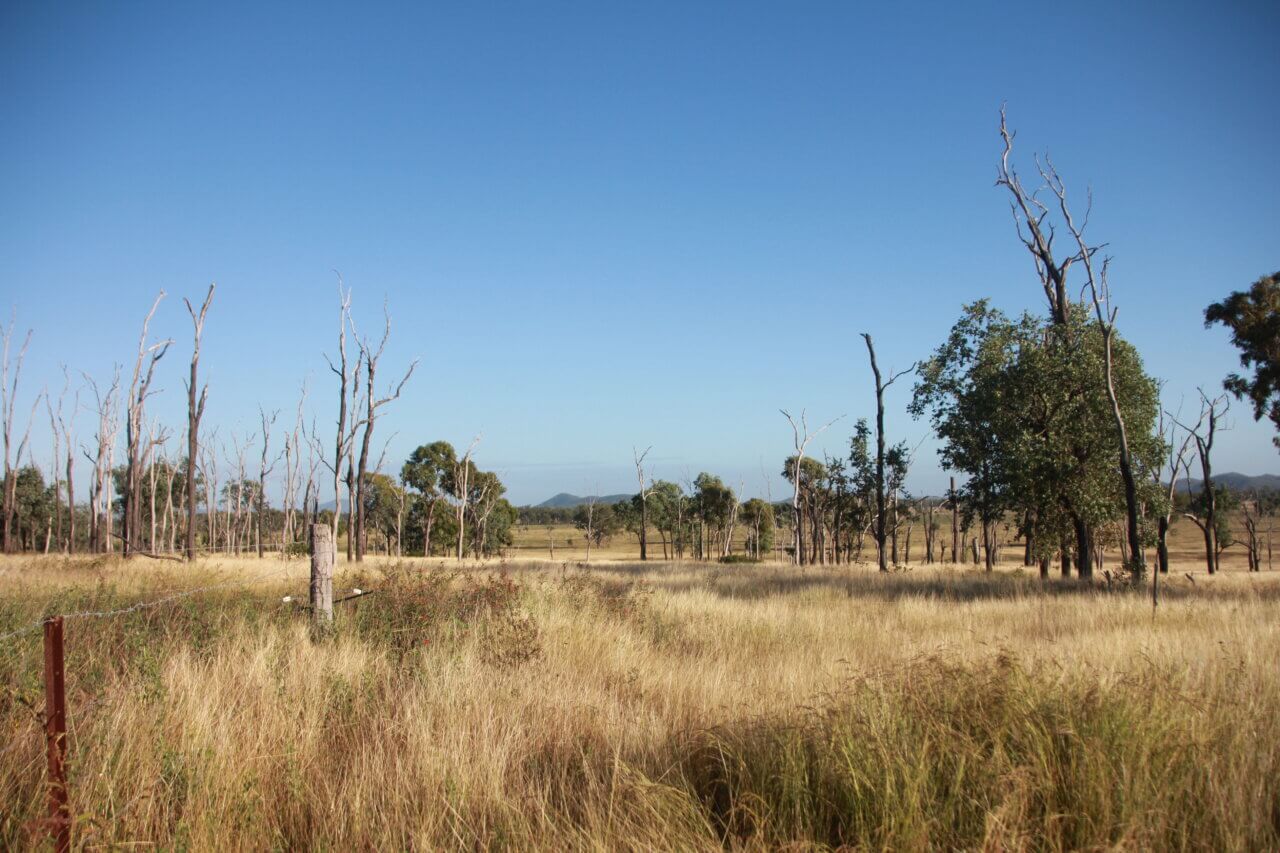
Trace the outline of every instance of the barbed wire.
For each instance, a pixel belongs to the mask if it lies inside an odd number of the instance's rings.
[[[197,594],[235,585],[253,583],[290,572],[293,566],[283,566],[248,577],[240,576],[216,583],[181,591],[154,600],[139,602],[129,606],[107,610],[88,610],[48,615],[32,623],[0,635],[0,642],[40,629],[49,618],[61,616],[64,621],[78,619],[109,618],[156,607]]]

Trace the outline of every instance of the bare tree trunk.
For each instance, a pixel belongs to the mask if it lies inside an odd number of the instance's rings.
[[[216,286],[211,283],[199,313],[195,311],[189,300],[183,298],[193,322],[193,350],[190,365],[190,375],[186,385],[188,399],[187,456],[187,480],[186,484],[187,522],[185,537],[186,560],[193,561],[196,557],[196,515],[197,509],[195,472],[199,449],[199,428],[204,412],[208,389],[207,383],[197,393],[199,354],[204,323]]]
[[[640,560],[647,561],[647,500],[648,490],[643,465],[645,459],[653,447],[649,447],[642,453],[638,453],[633,445],[633,457],[637,473],[641,503],[640,535],[639,539],[640,551]]]
[[[111,537],[112,529],[112,475],[118,420],[120,370],[117,366],[110,386],[104,396],[95,380],[87,374],[82,374],[94,393],[99,421],[95,437],[96,451],[92,457],[84,450],[87,459],[95,465],[90,485],[90,551],[97,553],[110,551],[112,547]]]
[[[1199,519],[1187,512],[1186,517],[1194,521],[1201,529],[1205,541],[1206,565],[1209,574],[1215,574],[1219,567],[1219,544],[1217,540],[1217,516],[1216,491],[1212,477],[1211,454],[1215,439],[1218,420],[1229,410],[1229,399],[1224,395],[1212,400],[1201,392],[1201,415],[1199,423],[1193,428],[1186,427],[1195,440],[1202,473],[1202,493],[1204,497],[1205,511],[1203,519]],[[1186,488],[1190,497],[1191,491],[1189,477]]]
[[[1085,521],[1077,517],[1073,519],[1076,538],[1076,569],[1079,580],[1084,581],[1091,580],[1093,575],[1093,532]]]
[[[366,386],[364,394],[367,408],[355,482],[356,495],[355,502],[355,561],[362,561],[364,556],[366,515],[365,504],[365,484],[372,436],[376,421],[378,410],[400,396],[401,391],[411,376],[417,364],[417,359],[412,363],[394,391],[384,398],[377,398],[375,390],[375,378],[378,364],[388,342],[391,329],[391,316],[384,305],[384,333],[376,351],[371,349],[366,339],[359,342],[366,371]]]
[[[264,556],[262,521],[264,512],[267,506],[265,495],[265,479],[272,472],[280,456],[268,463],[270,431],[278,415],[278,410],[268,418],[263,409],[259,406],[262,429],[262,450],[260,461],[255,517],[257,532],[256,540],[257,554],[260,559]]]
[[[149,493],[148,497],[149,523],[149,534],[148,547],[151,552],[155,554],[157,529],[156,520],[156,488],[157,484],[154,457],[153,453],[148,453],[147,469]],[[153,423],[149,435],[150,446],[154,448],[156,441]]]
[[[3,517],[0,526],[0,548],[5,554],[14,551],[13,524],[16,513],[16,474],[14,465],[19,464],[28,440],[31,424],[29,419],[26,432],[13,453],[14,409],[22,368],[32,335],[29,329],[15,360],[11,363],[11,343],[16,320],[11,320],[9,326],[3,329],[3,355],[0,361],[0,436],[3,440],[3,495],[0,508],[0,513]]]
[[[950,479],[950,484],[949,491],[952,515],[951,519],[952,531],[952,550],[953,562],[961,563],[959,545],[959,513],[958,494],[956,490],[954,475]]]
[[[46,393],[45,401],[50,423],[53,446],[51,471],[54,502],[53,506],[54,512],[51,520],[48,540],[45,545],[47,554],[50,542],[56,538],[61,550],[62,528],[61,467],[61,441],[62,435],[59,425],[68,383],[61,390],[56,416],[50,398]]]
[[[465,514],[469,498],[469,477],[472,466],[471,459],[474,449],[481,439],[478,435],[472,442],[467,451],[455,468],[455,484],[458,489],[458,499],[457,516],[458,520],[457,559],[461,561],[464,555]]]
[[[876,501],[877,515],[875,533],[878,549],[879,571],[888,572],[885,549],[887,532],[885,481],[884,471],[885,461],[885,442],[884,393],[897,379],[913,370],[914,365],[907,370],[891,375],[887,382],[882,380],[882,376],[878,366],[871,336],[867,333],[863,333],[875,382],[876,402]]]
[[[793,528],[793,563],[801,566],[804,562],[803,515],[801,507],[802,485],[802,463],[808,444],[835,422],[838,418],[825,424],[812,434],[808,431],[806,414],[803,409],[798,423],[786,410],[780,410],[792,426],[795,451],[793,467],[793,498],[792,502],[794,522]]]
[[[344,289],[340,276],[338,280],[340,308],[338,346],[339,363],[336,367],[326,356],[330,369],[339,379],[339,407],[332,465],[327,464],[331,471],[334,500],[334,511],[332,521],[333,540],[336,546],[342,512],[341,486],[342,482],[342,463],[347,458],[349,446],[354,437],[354,427],[348,432],[348,396],[352,375],[348,364],[346,344],[346,334],[350,319],[351,292]],[[357,364],[357,376],[360,369]]]
[[[205,485],[206,524],[208,541],[207,546],[208,550],[217,551],[217,477],[216,460],[213,450],[208,447],[202,447],[200,454],[200,469]]]
[[[162,290],[155,300],[143,323],[127,404],[126,433],[126,475],[123,514],[123,543],[124,555],[127,559],[136,551],[141,540],[141,510],[142,466],[146,463],[153,445],[149,439],[144,443],[145,405],[156,366],[174,342],[168,339],[148,346],[149,324],[166,293]]]

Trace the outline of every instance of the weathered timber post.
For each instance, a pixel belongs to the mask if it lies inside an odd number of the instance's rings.
[[[312,639],[322,639],[330,634],[333,628],[333,606],[332,577],[336,557],[335,544],[332,528],[326,523],[312,523],[310,536],[311,552],[310,596],[312,614]]]
[[[65,770],[66,748],[66,727],[63,622],[62,616],[53,616],[44,622],[45,727],[48,775],[48,819],[51,838],[57,853],[65,853],[70,850],[70,828],[71,820]]]

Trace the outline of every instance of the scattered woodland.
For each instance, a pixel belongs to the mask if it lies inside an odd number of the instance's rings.
[[[55,613],[67,621],[67,788],[75,847],[467,849],[1274,849],[1280,845],[1280,653],[1272,549],[1280,492],[1215,484],[1214,459],[1233,405],[1280,428],[1280,272],[1206,305],[1204,324],[1228,329],[1242,368],[1186,408],[1166,401],[1159,373],[1124,336],[1118,305],[1130,283],[1112,288],[1109,246],[1089,233],[1091,195],[1076,196],[1048,157],[1021,162],[1002,110],[995,153],[996,192],[1012,213],[1010,249],[1027,256],[1027,311],[1008,315],[974,293],[948,335],[903,371],[881,367],[872,330],[854,341],[875,389],[866,401],[812,401],[867,416],[815,422],[806,409],[780,409],[778,467],[789,493],[754,497],[710,471],[676,482],[653,478],[645,445],[633,447],[634,491],[625,499],[566,507],[513,507],[500,476],[477,462],[483,439],[425,441],[404,459],[386,458],[397,402],[417,388],[416,364],[383,363],[394,328],[389,306],[372,335],[356,319],[353,294],[339,277],[323,388],[302,386],[296,399],[264,401],[252,431],[218,425],[201,364],[202,340],[217,329],[217,288],[182,302],[182,336],[162,337],[174,303],[162,292],[141,311],[140,335],[123,366],[66,368],[61,388],[28,389],[22,371],[39,338],[11,321],[3,331],[0,617],[0,848],[35,848],[47,833],[40,624]],[[317,529],[339,550],[332,631],[320,637],[307,626],[307,563]],[[895,434],[905,417],[930,425],[951,484],[944,494],[912,494],[906,484],[919,452]],[[163,424],[150,413],[159,377],[178,361],[187,399],[186,423]],[[887,389],[911,389],[905,412],[886,412]],[[839,453],[811,454],[816,439],[838,434]],[[47,429],[47,456],[31,440]]]
[[[996,186],[1008,196],[1016,238],[1028,255],[1045,309],[1010,317],[980,298],[964,306],[948,338],[904,372],[882,375],[871,334],[862,335],[875,385],[874,416],[853,422],[846,453],[817,459],[805,452],[815,437],[838,424],[809,425],[806,414],[783,411],[795,448],[778,466],[793,489],[789,500],[741,499],[742,490],[705,471],[682,483],[651,480],[644,466],[649,449],[635,452],[636,490],[633,500],[582,508],[555,519],[579,527],[588,550],[625,531],[635,536],[641,559],[788,559],[796,565],[875,561],[882,572],[900,564],[913,535],[924,541],[923,562],[972,560],[992,569],[999,550],[999,529],[1013,523],[1026,564],[1089,580],[1109,550],[1131,582],[1169,570],[1167,539],[1172,524],[1183,519],[1203,532],[1206,571],[1216,572],[1223,549],[1240,547],[1255,571],[1270,559],[1275,494],[1232,494],[1213,483],[1212,453],[1232,399],[1249,402],[1256,417],[1280,421],[1276,335],[1280,281],[1274,273],[1206,308],[1205,323],[1228,327],[1251,376],[1231,375],[1220,392],[1202,388],[1195,413],[1165,407],[1159,382],[1119,331],[1105,247],[1086,234],[1092,197],[1077,211],[1052,160],[1035,158],[1035,189],[1029,190],[1014,165],[1014,137],[1002,118]],[[398,466],[376,442],[378,422],[412,382],[415,365],[387,367],[381,361],[393,327],[388,309],[378,336],[357,334],[350,292],[339,279],[335,350],[326,359],[337,401],[333,430],[321,430],[305,387],[287,417],[263,404],[257,429],[248,435],[204,425],[208,388],[199,383],[201,340],[216,291],[212,284],[198,307],[184,299],[191,321],[187,424],[165,426],[147,415],[156,372],[177,343],[150,333],[166,294],[161,293],[145,315],[130,370],[67,376],[61,390],[43,389],[19,412],[20,380],[32,333],[20,339],[11,321],[3,338],[3,550],[7,553],[101,553],[194,558],[201,554],[303,553],[310,523],[323,519],[356,563],[367,553],[492,558],[512,547],[516,525],[545,523],[535,510],[512,507],[498,475],[475,464],[479,435],[462,448],[441,440],[422,445]],[[945,496],[912,495],[904,488],[916,450],[887,436],[884,392],[897,381],[914,382],[908,414],[928,421],[941,444],[941,463],[955,475]],[[36,459],[30,448],[31,431],[46,425],[52,439],[49,459]],[[77,465],[88,466],[88,495],[76,497]]]

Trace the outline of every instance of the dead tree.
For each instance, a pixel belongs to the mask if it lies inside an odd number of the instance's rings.
[[[641,504],[641,515],[639,536],[640,558],[643,561],[647,560],[647,502],[648,488],[644,471],[643,462],[653,447],[649,447],[642,453],[638,453],[633,445],[633,457],[637,474]]]
[[[1118,309],[1112,306],[1108,275],[1110,257],[1103,257],[1100,265],[1095,265],[1095,258],[1101,247],[1089,246],[1084,235],[1092,205],[1091,193],[1083,219],[1078,226],[1069,207],[1065,185],[1051,161],[1046,156],[1045,167],[1040,169],[1041,175],[1057,200],[1060,214],[1077,246],[1076,260],[1083,266],[1085,281],[1103,343],[1105,384],[1118,446],[1118,463],[1124,487],[1126,510],[1126,534],[1130,550],[1128,570],[1134,582],[1144,577],[1146,569],[1145,550],[1141,532],[1142,503],[1138,491],[1126,423],[1115,386],[1113,349]]]
[[[366,380],[364,395],[366,406],[361,447],[355,479],[356,496],[355,505],[355,561],[362,561],[366,545],[365,536],[365,483],[371,443],[379,409],[397,399],[416,368],[418,360],[413,361],[396,387],[383,397],[377,398],[375,390],[375,379],[378,366],[391,332],[391,317],[384,304],[384,332],[377,349],[373,350],[366,340],[361,340],[359,344],[364,364]]]
[[[273,470],[280,457],[278,455],[268,463],[271,428],[279,413],[277,409],[269,418],[260,406],[260,420],[262,428],[262,453],[261,451],[255,512],[257,556],[261,559],[264,555],[263,516],[267,506],[265,494],[265,484],[266,478]]]
[[[349,406],[352,421],[350,438],[346,443],[346,472],[344,477],[347,499],[347,520],[346,557],[349,562],[354,560],[354,527],[356,516],[355,444],[361,423],[355,414],[363,408],[361,391],[362,385],[359,380],[362,371],[363,359],[362,349],[357,356],[357,361],[352,376],[351,392]]]
[[[1161,436],[1166,439],[1167,449],[1167,456],[1160,466],[1153,469],[1152,474],[1155,483],[1165,492],[1165,504],[1157,520],[1157,574],[1169,574],[1168,534],[1171,524],[1179,472],[1186,466],[1187,454],[1194,436],[1191,431],[1185,429],[1181,444],[1176,441],[1176,431],[1180,426],[1172,415],[1162,411],[1158,428]],[[1168,483],[1163,482],[1164,461],[1169,465]],[[1158,595],[1157,588],[1158,581],[1153,581],[1153,599]],[[1166,429],[1165,422],[1167,416],[1170,422]]]
[[[996,186],[1006,187],[1012,197],[1010,205],[1019,238],[1032,257],[1047,300],[1051,321],[1064,330],[1068,327],[1071,299],[1067,289],[1067,275],[1070,268],[1078,259],[1074,254],[1060,262],[1056,260],[1053,247],[1055,235],[1052,223],[1046,222],[1049,212],[1046,206],[1038,200],[1035,193],[1027,191],[1009,162],[1016,132],[1008,131],[1004,106],[1000,110],[1000,132],[1004,147],[997,175]]]
[[[1185,517],[1192,521],[1201,529],[1205,543],[1207,573],[1214,574],[1218,571],[1220,550],[1217,534],[1217,516],[1216,493],[1212,478],[1211,456],[1219,421],[1229,410],[1230,400],[1225,394],[1211,400],[1201,391],[1201,418],[1194,428],[1179,424],[1191,434],[1195,443],[1202,473],[1202,493],[1204,501],[1204,517],[1200,518],[1190,512],[1184,513]],[[1187,490],[1190,497],[1191,492],[1190,481],[1188,476]]]
[[[247,527],[252,518],[245,518],[250,508],[250,500],[245,496],[246,473],[246,452],[257,436],[252,434],[241,444],[233,430],[231,434],[231,442],[235,452],[234,456],[227,454],[224,444],[223,451],[225,460],[229,468],[235,470],[235,477],[227,484],[226,519],[225,524],[227,532],[229,552],[239,555],[247,539]]]
[[[875,384],[877,412],[876,421],[877,452],[876,459],[876,497],[877,515],[875,533],[878,549],[878,565],[881,572],[888,572],[886,549],[887,533],[886,502],[884,469],[885,463],[885,440],[884,391],[901,377],[910,373],[916,368],[914,364],[906,370],[891,374],[887,382],[883,380],[877,362],[872,339],[868,333],[862,333],[868,352]]]
[[[170,338],[149,345],[149,325],[160,303],[166,295],[162,289],[144,319],[127,401],[126,434],[126,473],[123,512],[123,539],[124,557],[129,557],[139,549],[141,530],[141,509],[142,469],[149,458],[154,445],[152,439],[144,437],[145,413],[146,400],[154,393],[150,390],[156,365],[164,356],[173,342]]]
[[[95,397],[98,420],[98,429],[95,438],[96,447],[94,455],[90,455],[87,449],[81,449],[85,456],[95,466],[90,485],[90,529],[89,536],[90,550],[96,553],[112,551],[113,483],[112,474],[119,418],[120,366],[116,365],[111,383],[104,395],[94,379],[87,374],[83,374]]]
[[[585,558],[585,562],[589,563],[591,545],[594,534],[593,523],[594,525],[594,509],[596,498],[596,494],[599,491],[598,484],[595,490],[588,498],[587,503],[587,522],[585,539],[586,545]]]
[[[920,506],[925,542],[924,564],[932,564],[936,558],[936,542],[938,527],[935,516],[937,505],[933,499],[926,497],[917,502]]]
[[[61,476],[62,460],[61,453],[63,434],[61,427],[62,414],[69,385],[69,378],[64,372],[64,385],[60,393],[56,413],[53,407],[51,395],[44,393],[47,414],[49,419],[52,442],[51,471],[53,493],[53,510],[48,539],[57,542],[60,551],[62,547],[63,538],[62,519],[62,481]],[[48,541],[46,541],[46,553],[48,550]]]
[[[76,389],[69,421],[64,418],[60,402],[58,417],[59,427],[64,439],[65,449],[65,473],[67,490],[68,528],[66,539],[66,553],[76,553],[76,522],[74,480],[75,442],[74,427],[80,404],[80,388]],[[69,385],[69,375],[64,364],[63,371]]]
[[[1261,570],[1261,541],[1258,527],[1259,503],[1257,493],[1251,499],[1246,496],[1240,502],[1247,539],[1245,544],[1247,551],[1248,572],[1256,572]]]
[[[286,436],[284,444],[285,474],[283,521],[281,531],[281,551],[282,557],[295,539],[296,508],[301,467],[301,444],[305,439],[304,407],[307,394],[307,387],[304,381],[301,391],[292,432]],[[309,490],[304,500],[304,513],[306,500],[310,497]]]
[[[338,279],[339,307],[338,365],[325,356],[330,369],[339,379],[339,406],[335,437],[333,462],[324,461],[332,476],[334,500],[334,509],[332,521],[333,537],[336,546],[342,512],[342,466],[349,458],[359,424],[348,424],[348,399],[359,372],[359,363],[353,373],[348,362],[346,336],[350,320],[351,293],[349,289],[345,289],[340,275]],[[350,488],[351,467],[349,463],[348,468],[348,492]],[[349,535],[348,540],[349,557],[351,544]],[[353,412],[350,420],[355,420]]]
[[[177,520],[173,501],[174,491],[173,486],[178,474],[178,467],[170,460],[167,449],[163,457],[166,474],[166,499],[164,521],[161,537],[163,541],[167,536],[167,549],[171,554],[176,548],[176,536]]]
[[[481,440],[481,436],[477,435],[463,456],[455,462],[454,483],[458,498],[457,513],[457,558],[460,562],[464,556],[465,530],[465,522],[466,512],[469,500],[470,476],[472,467],[471,460],[475,448]]]
[[[810,435],[807,425],[806,411],[802,409],[799,423],[785,410],[780,410],[792,427],[795,452],[793,459],[793,560],[794,565],[803,565],[805,561],[803,534],[803,512],[801,508],[802,477],[802,463],[808,444],[840,418],[827,422]]]
[[[154,555],[157,551],[157,515],[156,500],[158,491],[156,466],[154,458],[154,448],[158,446],[162,447],[168,442],[169,432],[162,427],[158,427],[154,421],[150,425],[148,431],[148,455],[146,467],[146,472],[148,480],[149,526],[148,547],[150,554]]]
[[[738,516],[741,505],[740,497],[743,491],[743,484],[740,479],[737,495],[732,495],[732,504],[729,518],[723,536],[722,551],[721,556],[725,558],[729,557],[732,552],[732,539]],[[823,554],[825,559],[825,550]]]
[[[13,521],[16,511],[16,490],[17,482],[15,465],[19,464],[29,438],[31,423],[29,418],[26,432],[17,443],[15,452],[13,436],[16,400],[22,368],[33,332],[28,330],[15,359],[10,358],[16,316],[3,331],[3,356],[0,360],[0,432],[3,438],[4,487],[0,514],[4,515],[0,528],[0,548],[5,554],[13,551]]]
[[[196,462],[199,452],[199,426],[204,413],[208,390],[207,382],[202,388],[198,386],[198,369],[201,341],[205,319],[215,291],[215,284],[210,285],[200,311],[196,312],[189,300],[184,297],[184,301],[193,323],[193,346],[189,378],[186,383],[188,406],[186,500],[187,522],[185,534],[185,555],[188,562],[196,559],[196,535],[197,487],[195,474]],[[212,513],[212,505],[207,509]]]
[[[199,446],[200,454],[198,463],[200,475],[205,487],[205,496],[208,549],[215,552],[218,548],[217,529],[218,473],[215,453],[213,446],[216,436],[216,428],[214,434]]]
[[[1011,196],[1010,208],[1018,238],[1033,259],[1036,272],[1046,298],[1051,322],[1065,344],[1071,341],[1070,315],[1072,302],[1067,287],[1068,271],[1081,258],[1075,252],[1059,261],[1055,255],[1054,244],[1056,233],[1053,222],[1049,220],[1050,210],[1037,196],[1039,190],[1028,192],[1010,162],[1015,133],[1008,130],[1003,105],[1000,112],[1000,131],[1003,147],[995,186],[1007,188]],[[1092,533],[1084,519],[1078,513],[1073,513],[1076,543],[1077,569],[1082,578],[1092,576],[1089,555],[1092,550]],[[1067,566],[1068,554],[1063,549],[1064,570]]]

